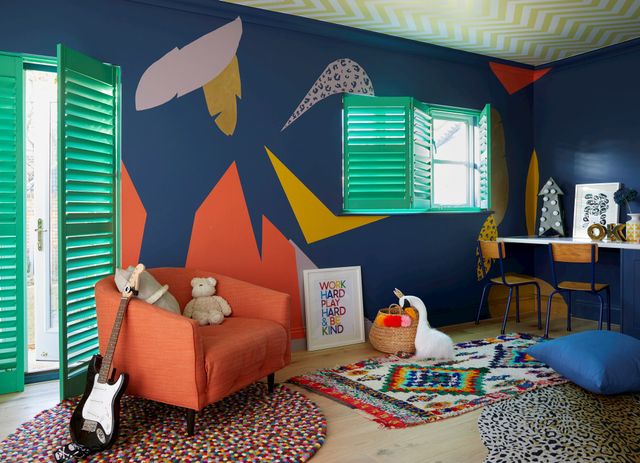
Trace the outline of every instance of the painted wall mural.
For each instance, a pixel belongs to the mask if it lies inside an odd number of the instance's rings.
[[[528,169],[525,193],[525,216],[527,232],[528,235],[536,235],[536,230],[535,226],[536,222],[538,197],[539,185],[539,171],[537,154],[534,148],[531,157]]]
[[[304,338],[304,325],[302,315],[298,277],[298,254],[293,244],[263,215],[262,220],[262,247],[259,249],[250,218],[237,166],[234,162],[228,169],[198,209],[195,215],[189,249],[185,266],[189,268],[209,270],[291,294],[292,338]]]
[[[237,8],[216,1],[203,7],[211,12],[201,14],[135,2],[104,2],[97,0],[52,3],[45,0],[3,3],[4,24],[0,31],[0,41],[6,50],[52,56],[56,41],[122,67],[123,226],[123,265],[140,260],[150,267],[179,266],[208,269],[284,291],[292,296],[295,337],[304,336],[299,276],[303,268],[361,265],[365,314],[371,320],[379,309],[393,302],[392,288],[399,287],[426,300],[434,326],[473,320],[482,287],[476,280],[475,242],[489,214],[413,214],[389,216],[342,216],[341,90],[328,74],[335,71],[351,90],[380,95],[412,96],[421,101],[480,109],[488,102],[502,115],[501,135],[492,132],[497,154],[492,168],[499,184],[493,196],[501,234],[524,234],[521,197],[533,144],[531,85],[511,95],[499,85],[486,57],[461,54],[389,37],[372,36],[326,24],[312,34],[288,29],[286,16],[277,28],[256,9],[239,19]],[[520,199],[507,201],[510,192],[518,192]]]
[[[267,153],[293,211],[307,243],[313,243],[383,219],[388,216],[368,216],[364,215],[338,216],[333,213],[265,146]]]
[[[121,231],[120,235],[121,243],[121,265],[124,269],[131,265],[136,265],[139,260],[147,214],[139,195],[124,163],[121,163],[121,205],[120,209],[121,219]]]
[[[175,97],[181,97],[203,86],[211,116],[221,113],[215,121],[225,134],[230,135],[235,127],[235,96],[240,94],[238,63],[235,56],[242,34],[242,23],[239,17],[234,20],[193,41],[181,49],[176,47],[149,66],[140,79],[135,93],[135,104],[138,111],[146,110],[167,103]],[[233,96],[233,110],[229,101]],[[221,99],[221,102],[214,103],[214,99]]]
[[[237,122],[237,98],[241,98],[241,84],[239,67],[237,58],[235,55],[232,60],[222,72],[202,87],[204,92],[209,113],[214,119],[216,124],[225,135],[233,135]]]
[[[362,66],[356,62],[348,58],[341,58],[329,64],[314,83],[303,99],[299,104],[281,130],[283,131],[297,119],[317,103],[331,95],[343,93],[348,93],[370,95],[374,95],[374,89],[370,78]]]
[[[489,63],[490,68],[508,93],[511,95],[528,86],[541,78],[551,70],[551,67],[540,69],[530,69],[493,62]]]

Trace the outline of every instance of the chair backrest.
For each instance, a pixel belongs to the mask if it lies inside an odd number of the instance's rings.
[[[572,263],[591,264],[591,290],[595,292],[596,270],[596,264],[598,261],[598,246],[594,243],[577,244],[557,243],[550,243],[549,248],[549,252],[551,261],[552,279],[553,286],[557,289],[558,285],[558,281],[555,266],[555,262],[568,263]]]
[[[480,250],[483,258],[486,259],[505,259],[506,255],[504,242],[498,241],[479,241]]]
[[[551,243],[552,258],[554,262],[575,263],[597,263],[599,258],[598,253],[598,245],[593,243],[579,244]]]

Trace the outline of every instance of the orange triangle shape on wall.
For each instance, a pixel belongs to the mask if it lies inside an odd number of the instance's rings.
[[[551,69],[550,67],[537,70],[523,68],[492,62],[490,62],[489,65],[491,69],[506,90],[510,95],[531,84],[539,79],[549,72]]]

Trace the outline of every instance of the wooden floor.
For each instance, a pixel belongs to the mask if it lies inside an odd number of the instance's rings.
[[[377,424],[363,417],[353,410],[332,400],[289,384],[292,389],[299,390],[320,406],[328,420],[328,433],[326,443],[312,459],[313,463],[410,463],[414,462],[449,463],[481,462],[487,454],[479,436],[477,422],[481,409],[449,419],[401,430],[389,430],[380,428]],[[0,395],[0,440],[10,434],[22,422],[31,418],[38,412],[58,403],[58,382],[47,382],[33,385],[27,385],[23,393]],[[277,374],[276,381],[281,382],[292,376],[318,369],[349,363],[380,354],[366,343],[347,347],[313,352],[294,352],[291,364]],[[500,320],[484,320],[478,325],[471,323],[442,328],[457,342],[493,336],[499,334]],[[507,327],[507,332],[525,332],[535,334],[542,334],[536,327],[535,318],[528,314],[518,325],[512,319]],[[552,321],[550,337],[565,336],[565,319],[559,318]],[[597,322],[573,318],[573,332],[597,328]]]

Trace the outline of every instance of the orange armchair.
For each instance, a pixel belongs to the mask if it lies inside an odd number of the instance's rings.
[[[135,298],[130,301],[114,356],[113,368],[129,374],[128,394],[187,408],[187,431],[191,436],[194,431],[195,412],[231,394],[264,377],[268,377],[269,390],[273,389],[275,372],[290,363],[290,295],[279,292],[211,272],[180,268],[147,269],[162,284],[168,284],[170,292],[177,298],[182,311],[191,297],[191,278],[213,276],[217,281],[217,293],[228,301],[232,308],[232,315],[219,325],[200,326],[193,320],[157,307]],[[105,351],[121,297],[112,276],[103,279],[96,284],[95,293],[100,351]]]

